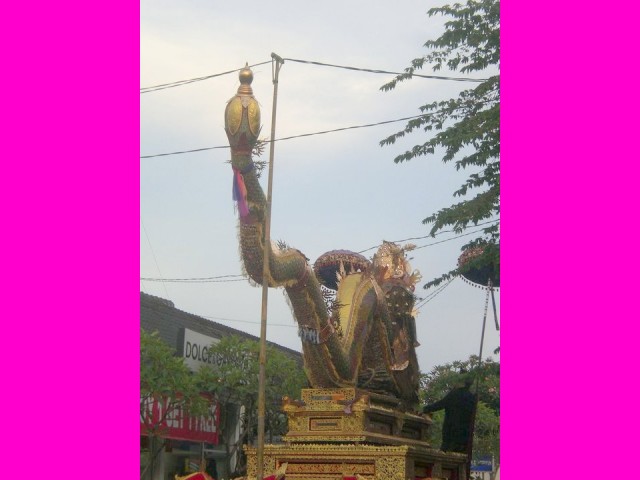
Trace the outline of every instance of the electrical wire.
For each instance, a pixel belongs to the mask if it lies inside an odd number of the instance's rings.
[[[213,78],[233,73],[241,70],[246,67],[236,69],[232,70],[215,74],[184,80],[169,83],[146,87],[142,87],[140,90],[140,94],[176,87]],[[267,64],[272,62],[270,60],[265,62],[249,65],[250,68]]]
[[[146,281],[166,283],[220,283],[246,281],[245,277],[241,275],[223,275],[215,277],[177,278],[171,279],[141,277],[141,281]],[[441,112],[430,113],[373,123],[339,128],[328,130],[285,137],[273,140],[273,142],[338,132],[348,130],[372,127],[434,115]],[[241,70],[241,68],[195,78],[140,88],[140,94],[147,93],[185,85],[233,73]],[[402,73],[376,69],[370,69],[324,63],[320,62],[288,58],[284,58],[285,61],[357,71],[380,74],[404,75],[408,72]],[[488,79],[478,79],[417,74],[411,73],[411,77],[430,79],[473,82],[483,82]],[[149,158],[182,154],[218,149],[231,148],[228,146],[217,146],[181,151],[142,156],[140,158]],[[434,298],[453,282],[454,277],[438,289],[417,304],[416,308],[423,306]],[[414,249],[419,249],[435,245],[473,234],[482,232],[480,229],[437,242],[420,246]],[[260,322],[247,321],[210,316],[202,316],[209,319],[233,322],[259,324]],[[398,243],[411,240],[417,240],[432,236],[430,235],[415,237],[394,241]],[[253,67],[271,63],[270,60],[248,66]],[[270,325],[297,328],[296,325],[272,324]],[[379,247],[378,245],[358,252],[363,253]],[[494,223],[500,220],[495,220],[478,225]],[[452,231],[440,231],[436,235],[446,233]],[[272,143],[270,139],[263,143]]]
[[[162,278],[162,274],[158,263],[148,234],[146,228],[142,219],[141,218],[141,223],[152,255],[155,264],[159,274]],[[167,290],[166,285],[163,284],[163,286],[167,300],[168,299],[170,298]]]
[[[145,281],[167,283],[225,283],[245,281],[248,279],[244,278],[226,279],[213,279],[191,280],[172,279],[150,278],[141,278],[141,281]]]
[[[234,275],[224,275],[208,277],[179,278],[172,278],[168,279],[160,278],[155,278],[141,277],[140,280],[147,281],[154,281],[177,282],[195,282],[216,280],[221,279],[242,277],[243,280],[245,277],[239,273]]]
[[[455,280],[456,277],[453,277],[445,284],[441,286],[436,290],[423,299],[418,302],[414,307],[414,309],[417,309],[423,306],[427,303],[432,300]]]
[[[392,240],[393,243],[402,243],[407,241],[424,239],[427,238],[432,237],[432,235],[427,235],[423,236],[417,237],[412,237],[400,240]],[[379,248],[382,244],[379,244],[368,248],[364,250],[359,251],[356,253],[364,253],[371,250]],[[497,219],[475,225],[473,226],[480,226],[498,222],[501,220]],[[452,233],[456,230],[443,230],[438,232],[433,235],[434,236],[440,235],[446,233]],[[457,238],[456,236],[452,238]]]
[[[409,74],[407,72],[395,72],[376,69],[358,68],[358,67],[338,65],[312,61],[288,58],[284,58],[285,61],[295,62],[320,66],[322,66],[358,71],[380,74],[403,75]],[[446,80],[456,81],[477,82],[481,83],[489,79],[478,79],[459,77],[455,77],[431,75],[427,75],[412,73],[410,77],[416,77],[429,79]]]
[[[253,321],[233,319],[212,316],[198,315],[200,317],[212,320],[224,321],[233,322],[253,324],[262,324],[258,321]],[[281,324],[269,323],[269,326],[278,326],[283,327],[298,328],[297,325],[285,324]]]
[[[443,243],[450,241],[455,240],[459,238],[482,232],[485,230],[480,228],[479,230],[475,230],[471,232],[466,233],[454,236],[450,238],[424,245],[420,246],[416,246],[413,251],[431,246],[437,245]],[[369,249],[356,252],[357,253],[362,253],[379,247],[379,245],[374,247],[370,247]],[[430,235],[426,236],[429,237]],[[446,232],[441,232],[444,233]]]
[[[256,321],[243,320],[237,319],[233,319],[222,317],[203,315],[197,315],[210,320],[225,321],[227,322],[242,323],[259,325],[262,322]],[[450,285],[455,278],[455,277],[428,296],[423,299],[417,304],[416,304],[415,308],[419,308],[421,307],[430,301],[436,296],[443,291],[446,287]],[[270,326],[274,326],[292,328],[298,328],[298,325],[285,324],[269,323]],[[153,281],[155,279],[147,279]]]
[[[241,70],[246,67],[240,68],[210,75],[199,77],[146,87],[140,87],[140,93],[142,94],[186,85],[230,74]],[[293,62],[318,66],[322,66],[370,73],[396,75],[405,75],[409,72],[396,72],[378,69],[372,69],[332,64],[314,61],[288,58],[283,58],[283,60]],[[475,82],[480,83],[489,79],[476,79],[472,78],[429,75],[411,73],[409,76],[428,79],[443,80],[466,82]],[[271,63],[271,60],[247,66],[251,68]]]
[[[447,239],[416,247],[416,248],[413,249],[416,250],[436,245],[443,243],[463,237],[475,234],[475,233],[479,233],[484,231],[484,229],[480,229],[474,231],[455,236]]]
[[[392,120],[381,121],[374,123],[337,128],[335,129],[327,130],[284,137],[273,140],[275,142],[313,136],[349,130],[366,128],[421,118],[426,118],[445,112],[441,110]],[[200,148],[196,149],[172,152],[140,156],[140,159],[144,159],[157,157],[183,154],[218,149],[228,149],[231,147],[227,145],[225,146],[219,146]],[[267,144],[272,142],[272,140],[264,140],[263,143]],[[461,109],[466,107],[460,107]]]
[[[227,149],[231,147],[227,146],[217,146],[215,147],[208,147],[190,150],[173,152],[157,154],[150,155],[144,156],[140,156],[141,159],[148,158],[176,155],[180,154],[191,153],[216,149]]]
[[[414,119],[417,118],[424,117],[424,114],[392,120],[390,120],[369,124],[344,127],[335,129],[303,134],[280,138],[273,140],[274,142],[318,135],[353,129],[365,128],[375,126]],[[228,149],[231,147],[227,145],[228,146],[221,146],[209,147],[191,150],[173,152],[149,155],[139,157],[142,159],[163,156],[175,155],[196,152],[215,149]],[[270,140],[264,140],[263,143],[267,144],[273,142]],[[435,113],[425,115],[434,115]]]
[[[171,278],[167,279],[163,278],[147,277],[140,277],[141,281],[169,283],[224,283],[231,282],[246,281],[246,277],[244,275],[237,274],[233,275],[224,275],[208,277],[178,278]],[[437,242],[417,247],[413,250],[435,245],[483,231],[483,229],[481,229],[459,235]],[[415,237],[403,240],[394,241],[394,243],[399,243],[407,240],[431,237],[429,235],[422,237]],[[356,253],[362,253],[379,247],[381,245],[378,245]],[[498,222],[499,222],[499,219],[479,224],[477,226]],[[436,234],[437,235],[443,233],[452,232],[450,231],[443,231]]]

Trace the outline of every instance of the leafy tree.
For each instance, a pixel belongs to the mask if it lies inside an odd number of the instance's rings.
[[[461,377],[460,370],[467,370],[477,382],[471,388],[474,393],[478,388],[478,407],[476,413],[473,443],[473,453],[479,455],[493,455],[499,465],[500,455],[500,439],[499,435],[500,419],[500,364],[487,357],[478,369],[478,356],[471,356],[468,360],[449,363],[433,367],[431,371],[421,376],[421,399],[426,403],[432,403],[442,398],[460,382]],[[441,444],[442,428],[444,413],[441,411],[432,413],[433,424],[431,431],[431,444],[437,448]]]
[[[221,434],[225,440],[228,460],[236,453],[237,464],[228,470],[243,473],[246,467],[242,449],[242,444],[250,444],[255,440],[257,433],[257,416],[259,365],[259,343],[251,340],[246,340],[236,336],[229,336],[221,339],[209,348],[216,361],[215,367],[203,366],[199,372],[199,381],[202,389],[215,394],[221,405]],[[281,412],[282,396],[298,397],[302,388],[308,384],[302,369],[295,361],[274,347],[268,346],[265,373],[265,429],[272,443],[274,436],[286,433],[286,416]],[[232,421],[243,410],[240,420],[241,433],[236,442],[233,437],[235,428]]]
[[[462,91],[457,98],[427,103],[419,107],[423,115],[408,122],[403,130],[392,135],[380,142],[382,146],[394,144],[397,140],[415,131],[438,132],[394,159],[396,163],[407,161],[421,156],[439,154],[439,149],[444,149],[443,162],[454,162],[456,170],[468,169],[472,172],[453,196],[461,198],[460,202],[439,210],[423,220],[423,224],[433,224],[430,232],[432,236],[446,227],[451,227],[457,234],[480,224],[485,225],[480,234],[462,248],[467,250],[477,247],[480,254],[468,268],[492,267],[494,285],[499,285],[499,249],[500,239],[499,224],[491,221],[499,219],[500,205],[500,78],[499,73],[482,81],[475,87]],[[437,39],[428,41],[423,45],[431,51],[427,55],[414,59],[404,73],[380,88],[385,92],[394,89],[398,83],[412,78],[414,72],[430,64],[435,72],[444,68],[465,74],[500,69],[500,0],[468,0],[465,4],[457,4],[429,9],[428,16],[443,15],[453,18],[445,23],[445,32]],[[460,272],[457,268],[425,284],[425,288],[436,285]]]
[[[166,440],[163,440],[163,426],[169,415],[180,409],[182,413],[196,416],[205,414],[207,410],[207,401],[202,397],[195,377],[184,363],[184,358],[175,356],[175,350],[159,338],[157,332],[149,333],[141,328],[140,339],[140,419],[148,434],[149,443],[146,466],[141,473],[141,479],[149,472],[149,478],[153,478],[155,464],[158,456],[165,446]],[[153,402],[161,403],[163,407],[158,417],[152,415],[150,407]]]
[[[460,371],[465,370],[473,375],[474,379],[479,379],[478,388],[479,400],[487,404],[499,417],[500,411],[500,363],[493,360],[489,357],[485,358],[478,370],[478,355],[473,355],[464,361],[457,361],[433,367],[431,371],[421,376],[421,399],[427,403],[432,403],[443,397],[446,393],[453,389],[460,380]]]

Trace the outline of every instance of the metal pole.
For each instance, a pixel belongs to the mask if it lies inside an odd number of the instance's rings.
[[[270,274],[269,267],[270,227],[271,217],[271,208],[273,173],[277,99],[278,79],[279,71],[284,60],[272,52],[272,74],[274,89],[273,96],[270,149],[268,182],[267,191],[265,227],[264,233],[262,297],[261,327],[260,334],[258,409],[257,469],[257,480],[262,480],[264,475],[264,464],[263,460],[264,454],[265,419],[265,386],[266,350],[267,303]]]
[[[498,332],[499,330],[499,325],[498,321],[497,312],[494,294],[494,290],[492,286],[490,288],[492,304],[493,308],[494,318],[496,329]]]
[[[480,346],[478,363],[476,367],[475,390],[475,402],[470,425],[469,437],[467,447],[467,479],[470,479],[470,472],[473,449],[473,439],[475,428],[475,422],[477,411],[479,389],[480,377],[480,369],[482,361],[483,347],[484,338],[486,323],[488,307],[489,296],[492,289],[492,284],[491,279],[488,279],[487,294],[485,300],[485,302]]]
[[[488,279],[487,291],[487,295],[485,300],[485,304],[483,321],[481,339],[479,355],[478,370],[480,366],[482,361],[483,346],[485,330],[486,322],[488,307],[488,302],[490,293],[492,290],[492,284],[491,279]]]

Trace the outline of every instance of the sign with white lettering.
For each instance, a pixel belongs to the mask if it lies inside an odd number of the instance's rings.
[[[471,471],[482,472],[489,472],[493,471],[493,459],[491,455],[484,455],[476,458],[472,460],[471,465]]]
[[[184,328],[179,332],[178,341],[178,353],[184,357],[186,365],[194,372],[200,369],[200,365],[214,365],[218,363],[218,359],[210,351],[210,347],[214,344],[219,342],[218,338],[212,337]]]
[[[211,444],[218,445],[218,431],[220,415],[218,404],[210,396],[202,394],[209,402],[209,411],[205,415],[198,417],[191,417],[184,413],[181,407],[171,407],[167,398],[159,400],[151,398],[143,399],[141,407],[141,434],[146,434],[151,429],[155,430],[157,435],[164,438],[210,443]]]

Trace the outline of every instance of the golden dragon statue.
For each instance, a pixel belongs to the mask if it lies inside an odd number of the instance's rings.
[[[260,185],[252,153],[259,143],[260,121],[260,108],[251,88],[254,73],[247,66],[239,73],[240,85],[236,94],[229,101],[225,110],[225,128],[231,148],[231,161],[234,177],[234,198],[238,204],[240,249],[246,274],[257,284],[267,283],[269,287],[284,287],[301,336],[305,372],[312,388],[337,388],[352,387],[397,398],[402,409],[413,410],[418,401],[419,368],[415,352],[416,338],[413,310],[415,301],[414,286],[420,278],[420,273],[411,269],[405,254],[413,245],[402,246],[385,241],[371,260],[357,253],[345,250],[333,250],[323,255],[311,266],[304,254],[281,243],[265,245],[266,197]],[[268,248],[268,270],[263,274],[263,249]]]

